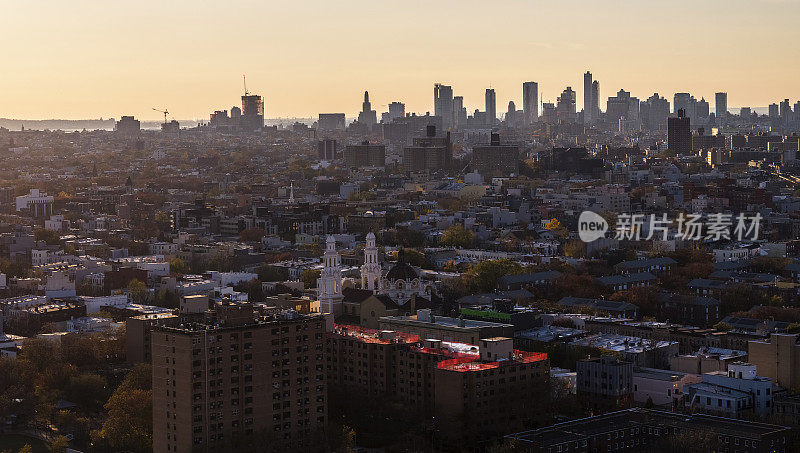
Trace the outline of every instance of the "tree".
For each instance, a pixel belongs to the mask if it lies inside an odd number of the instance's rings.
[[[50,444],[49,448],[50,452],[55,453],[64,453],[68,447],[68,442],[66,436],[60,435]]]
[[[318,269],[306,269],[301,273],[300,278],[304,285],[304,288],[308,289],[311,288],[315,288],[317,279],[321,277],[321,271]]]
[[[117,389],[117,391],[134,390],[150,390],[152,387],[152,366],[148,363],[139,363],[134,366],[126,375],[124,380]]]
[[[654,408],[654,403],[652,397],[648,396],[648,397],[645,404],[645,408],[650,409]]]
[[[475,233],[469,230],[464,229],[462,225],[456,224],[444,231],[440,240],[440,243],[445,246],[468,248],[474,245],[475,239]]]
[[[712,327],[715,329],[722,332],[726,332],[732,330],[733,328],[734,327],[729,324],[721,321],[716,324]]]
[[[245,229],[239,233],[239,242],[256,242],[261,240],[266,235],[266,231],[262,228],[253,227],[253,228]]]
[[[269,282],[284,281],[287,277],[284,270],[280,268],[266,264],[262,264],[257,268],[256,272],[258,275],[258,279],[263,282]]]
[[[184,274],[187,269],[186,263],[179,258],[174,258],[169,262],[170,268],[170,272],[178,274]]]
[[[100,376],[93,374],[83,374],[73,377],[70,381],[67,397],[85,412],[94,412],[100,409],[106,400],[108,392],[108,385],[105,379]]]
[[[403,258],[405,262],[413,266],[428,269],[432,267],[425,256],[425,254],[416,250],[412,249],[402,248]]]
[[[516,275],[524,272],[524,268],[519,264],[513,261],[506,259],[499,259],[497,260],[489,260],[483,261],[474,266],[468,273],[468,277],[471,281],[473,289],[479,292],[489,292],[494,291],[497,287],[497,283],[500,278],[507,275]]]
[[[214,254],[209,260],[209,269],[218,271],[223,272],[228,272],[232,270],[234,265],[234,259],[232,254],[224,251],[221,251]]]
[[[575,258],[581,258],[586,256],[587,250],[586,244],[582,241],[578,240],[570,240],[564,244],[564,252],[565,256]]]
[[[140,304],[144,304],[147,300],[148,294],[147,286],[142,282],[137,279],[133,279],[128,283],[127,290],[132,302]]]
[[[43,241],[49,245],[56,245],[60,244],[60,236],[59,232],[52,230],[42,229],[38,229],[34,231],[34,239],[37,241]]]
[[[545,229],[552,232],[555,235],[562,238],[566,238],[568,236],[568,232],[558,219],[553,218],[545,225]]]
[[[94,439],[98,444],[107,446],[115,450],[128,450],[142,453],[152,451],[152,390],[133,390],[123,389],[115,392],[105,405],[108,415],[100,431],[95,433]]]

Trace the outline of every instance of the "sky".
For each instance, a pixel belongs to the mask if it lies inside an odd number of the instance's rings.
[[[800,96],[799,0],[286,0],[214,0],[169,0],[87,1],[2,0],[0,27],[0,117],[26,119],[82,119],[131,115],[143,120],[164,118],[151,108],[167,109],[177,119],[207,119],[210,112],[240,104],[243,73],[250,91],[264,96],[266,117],[315,117],[319,113],[343,112],[353,117],[360,109],[364,90],[369,90],[373,108],[381,114],[392,100],[406,103],[406,112],[433,112],[433,83],[451,84],[456,95],[462,95],[469,112],[483,107],[485,87],[496,89],[498,114],[506,111],[509,99],[522,108],[522,81],[538,81],[541,99],[551,103],[568,84],[577,92],[579,110],[583,105],[583,73],[589,69],[600,82],[601,109],[605,109],[605,100],[622,88],[644,100],[656,91],[671,101],[674,92],[687,91],[714,104],[714,92],[727,91],[729,107],[762,107],[789,97],[793,104]]]

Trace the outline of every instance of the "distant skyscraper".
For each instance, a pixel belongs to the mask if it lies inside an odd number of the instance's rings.
[[[685,155],[690,153],[692,148],[692,140],[690,118],[685,115],[685,110],[681,109],[677,111],[677,117],[668,119],[668,136],[667,147],[672,152],[681,155]]]
[[[452,87],[438,83],[434,85],[434,115],[442,117],[442,124],[445,129],[450,129],[454,127],[454,116],[453,93]]]
[[[557,99],[556,113],[559,120],[574,121],[576,114],[576,93],[572,88],[568,86]]]
[[[667,126],[667,119],[670,113],[670,105],[669,101],[662,97],[658,93],[654,93],[647,101],[642,103],[641,114],[642,120],[645,126],[651,130],[658,130],[663,131]]]
[[[621,132],[639,129],[641,125],[640,120],[639,99],[630,95],[630,92],[621,89],[616,96],[609,97],[607,103],[606,120],[609,125],[614,124],[617,128]]]
[[[405,107],[404,103],[398,102],[391,102],[388,107],[388,111],[390,120],[392,120],[405,117]]]
[[[684,116],[691,118],[696,118],[696,106],[697,100],[689,93],[675,93],[674,97],[674,101],[673,112],[676,116],[679,110],[684,110]]]
[[[788,125],[789,119],[792,113],[791,107],[789,99],[786,99],[780,103],[779,108],[779,113],[782,120]]]
[[[728,107],[727,92],[717,92],[715,95],[715,114],[717,123],[724,126],[727,122],[728,111]]]
[[[523,112],[526,124],[529,125],[538,121],[539,114],[538,105],[538,86],[537,82],[523,82]]]
[[[594,107],[595,103],[593,101],[593,80],[591,72],[587,71],[584,76],[584,124],[590,125],[594,124]]]
[[[751,109],[750,107],[741,107],[740,110],[740,118],[744,120],[750,118],[752,114]]]
[[[515,104],[512,99],[512,101],[509,101],[508,105],[508,109],[505,118],[505,122],[509,125],[515,125],[517,112]]]
[[[779,116],[779,105],[777,104],[773,103],[769,105],[769,117],[772,118],[778,118]]]
[[[260,96],[247,93],[241,97],[242,103],[242,110],[241,125],[246,131],[250,132],[262,129],[264,125],[264,107],[263,98]]]
[[[599,81],[595,80],[592,84],[592,118],[595,123],[600,120],[599,96]]]
[[[496,109],[496,95],[494,89],[488,88],[490,89],[486,89],[485,96],[485,108],[487,120],[487,124],[491,126],[495,124],[497,120]]]
[[[365,91],[364,96],[364,100],[362,104],[362,110],[359,114],[358,121],[360,123],[371,127],[377,123],[377,116],[376,111],[371,109],[371,104],[369,100],[369,96],[368,91]]]
[[[696,103],[696,118],[699,124],[703,124],[707,121],[710,111],[709,103],[702,97],[701,100]]]
[[[453,101],[453,110],[455,127],[461,128],[465,126],[467,122],[467,111],[463,104],[463,96],[454,96]]]

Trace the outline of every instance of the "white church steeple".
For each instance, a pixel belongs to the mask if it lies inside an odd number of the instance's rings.
[[[366,246],[364,250],[364,264],[361,268],[362,288],[374,291],[376,290],[376,282],[380,280],[381,274],[381,267],[378,258],[378,250],[376,246],[376,238],[373,232],[369,232],[366,237]]]
[[[333,236],[328,236],[326,242],[326,248],[323,258],[323,267],[320,278],[317,279],[317,296],[320,301],[321,308],[324,312],[336,315],[340,314],[341,310],[341,304],[343,297],[342,290],[341,258],[336,249],[336,242]]]

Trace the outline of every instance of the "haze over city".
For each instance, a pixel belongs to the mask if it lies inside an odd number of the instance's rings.
[[[368,88],[377,107],[396,100],[405,102],[409,111],[430,112],[430,85],[436,81],[453,85],[463,96],[468,110],[482,106],[483,89],[490,86],[496,89],[498,106],[521,98],[520,82],[537,79],[544,102],[554,102],[565,85],[580,86],[582,73],[589,68],[603,83],[603,98],[622,88],[643,99],[656,91],[668,97],[684,90],[711,100],[715,91],[728,91],[730,107],[765,107],[774,100],[799,93],[796,74],[800,71],[800,46],[794,46],[800,2],[792,0],[674,1],[561,1],[507,0],[491,2],[473,0],[388,2],[346,1],[263,2],[147,1],[133,2],[73,2],[5,1],[0,22],[3,32],[3,70],[0,74],[0,117],[27,119],[83,119],[134,114],[142,119],[159,120],[152,107],[168,108],[178,120],[204,118],[213,107],[229,105],[242,91],[241,75],[246,73],[250,90],[264,96],[266,117],[313,117],[319,112],[343,112],[355,117],[362,91]]]

